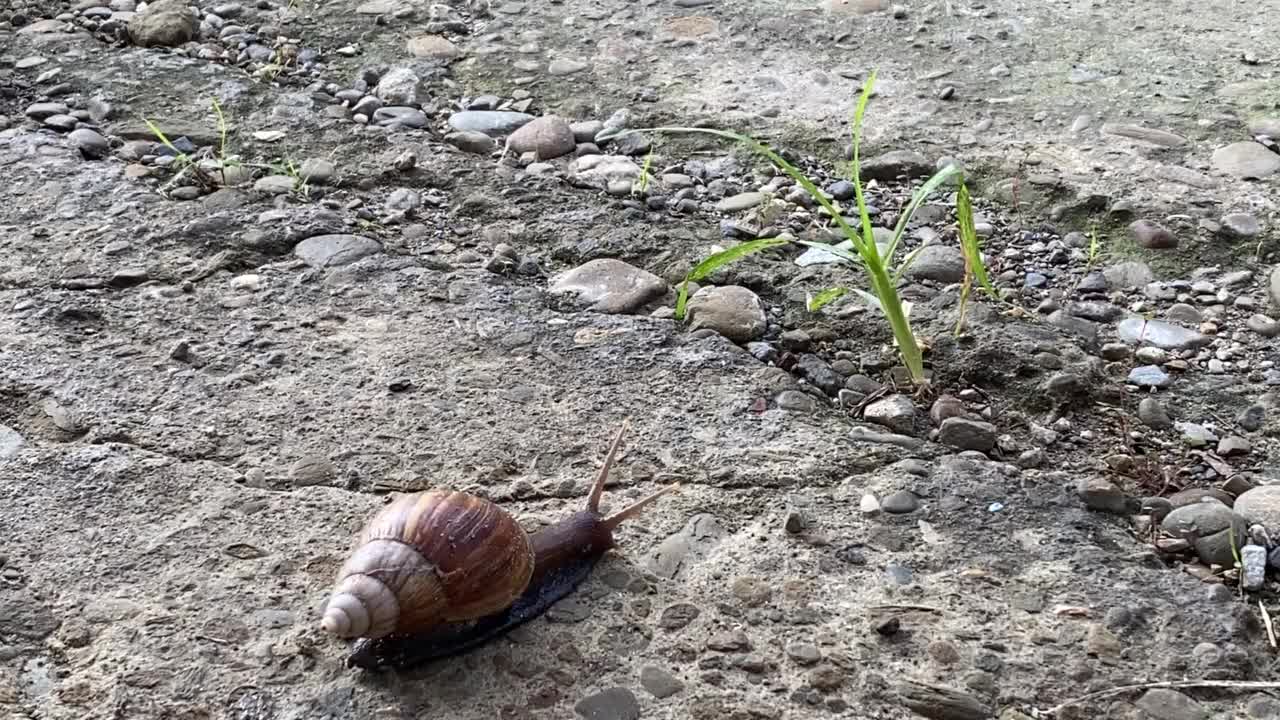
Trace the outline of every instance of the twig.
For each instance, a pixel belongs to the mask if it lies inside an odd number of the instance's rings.
[[[1183,681],[1162,681],[1121,686],[1093,693],[1062,703],[1047,710],[1033,710],[1033,717],[1051,717],[1070,706],[1119,695],[1138,690],[1159,689],[1202,688],[1245,689],[1257,690],[1280,689],[1280,682],[1270,681],[1225,681],[1203,680],[1185,680]]]
[[[943,613],[942,609],[930,606],[910,604],[884,604],[880,605],[868,606],[869,610],[914,610],[937,613]]]
[[[1258,600],[1258,604],[1264,623],[1267,633],[1270,646],[1275,650],[1277,647],[1277,641],[1271,616],[1261,600]]]

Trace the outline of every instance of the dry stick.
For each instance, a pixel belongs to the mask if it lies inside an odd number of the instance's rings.
[[[1275,650],[1277,647],[1277,641],[1271,616],[1263,604],[1262,600],[1258,600],[1258,604],[1264,623],[1267,633],[1270,646]]]
[[[1186,680],[1182,681],[1163,681],[1121,686],[1093,693],[1062,703],[1047,710],[1033,712],[1036,717],[1051,717],[1070,706],[1123,694],[1138,690],[1161,689],[1198,688],[1248,689],[1258,690],[1280,689],[1280,682],[1268,681],[1225,681],[1203,680]]]

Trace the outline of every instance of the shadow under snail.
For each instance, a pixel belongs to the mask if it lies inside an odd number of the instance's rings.
[[[466,652],[540,615],[584,581],[604,554],[615,546],[613,531],[661,496],[678,488],[672,484],[605,518],[598,510],[605,483],[630,420],[619,429],[589,493],[586,507],[537,532],[527,533],[514,517],[490,501],[464,493],[440,488],[399,497],[374,516],[360,534],[356,549],[342,566],[320,622],[324,631],[343,638],[356,638],[346,665],[367,669],[407,670],[430,661]]]

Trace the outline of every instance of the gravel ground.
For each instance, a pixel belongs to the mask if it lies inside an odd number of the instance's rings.
[[[722,0],[509,2],[12,0],[0,10],[0,716],[29,720],[526,718],[651,719],[1280,718],[1269,623],[1280,575],[1280,246],[1277,242],[1280,110],[1274,91],[1280,42],[1253,5],[1227,2],[753,2]],[[320,631],[321,608],[362,524],[394,495],[444,485],[493,498],[531,529],[579,509],[616,428],[632,419],[604,504],[615,509],[676,481],[682,487],[618,530],[619,545],[580,588],[534,621],[476,651],[405,673],[368,673],[346,666],[347,644]],[[946,163],[966,168],[988,268],[1002,299],[972,298],[956,335],[964,260],[958,249],[954,186],[931,194],[909,224],[903,249],[921,249],[901,284],[932,375],[927,392],[897,386],[892,338],[881,315],[852,293],[812,313],[805,300],[831,286],[866,287],[861,275],[825,253],[791,245],[749,256],[693,285],[687,318],[674,316],[677,288],[691,266],[716,251],[759,236],[831,241],[830,223],[789,179],[722,140],[642,131],[661,124],[736,129],[770,141],[846,209],[854,202],[846,172],[851,108],[870,70],[878,72],[862,150],[873,223],[892,229],[915,188]]]

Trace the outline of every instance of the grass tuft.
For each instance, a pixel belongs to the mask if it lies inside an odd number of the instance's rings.
[[[863,85],[852,123],[853,151],[850,172],[858,208],[858,228],[853,227],[840,210],[808,177],[766,145],[748,136],[729,131],[705,128],[665,127],[615,131],[606,136],[615,137],[634,132],[677,134],[705,134],[731,140],[767,159],[804,189],[833,221],[853,248],[853,253],[836,245],[780,237],[749,241],[708,257],[693,268],[682,285],[677,302],[676,318],[684,318],[688,282],[699,280],[723,265],[764,249],[794,243],[823,250],[865,270],[871,291],[852,289],[885,315],[891,327],[898,352],[914,385],[926,385],[921,347],[909,323],[910,304],[902,302],[896,287],[919,250],[909,254],[901,265],[893,269],[892,261],[911,218],[921,203],[944,183],[961,172],[951,164],[931,177],[917,190],[894,228],[893,236],[883,255],[877,246],[860,176],[860,149],[863,120],[877,74],[873,70]],[[996,294],[983,267],[967,189],[960,177],[962,227],[961,234],[968,270],[983,289]],[[845,289],[831,288],[809,298],[806,304],[814,312],[847,293]]]

